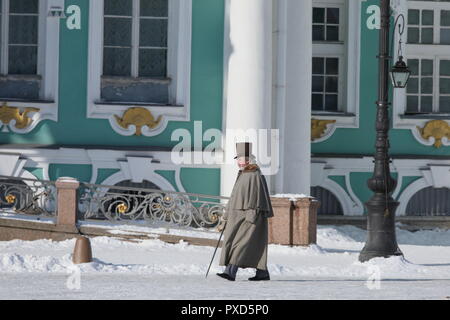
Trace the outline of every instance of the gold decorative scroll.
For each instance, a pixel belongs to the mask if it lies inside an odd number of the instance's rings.
[[[41,110],[37,108],[27,107],[23,109],[25,110],[21,112],[19,107],[8,107],[6,101],[0,108],[0,121],[5,125],[9,124],[11,120],[16,120],[15,127],[18,129],[23,129],[27,128],[31,124],[33,120],[27,116],[31,112],[38,112]]]
[[[5,198],[8,204],[13,204],[15,202],[16,198],[16,196],[10,194],[5,197]]]
[[[131,125],[135,125],[136,129],[135,135],[140,136],[142,135],[142,127],[147,126],[151,129],[156,129],[160,124],[163,116],[159,116],[156,120],[150,111],[144,108],[138,107],[128,109],[124,114],[122,118],[116,115],[115,116],[117,122],[122,128],[127,129]]]
[[[439,148],[442,146],[442,139],[445,137],[450,139],[450,128],[449,124],[445,121],[441,120],[435,120],[428,122],[424,127],[424,128],[417,127],[422,137],[426,140],[428,140],[432,136],[435,140],[434,147]]]
[[[125,214],[128,210],[128,206],[124,203],[122,203],[118,205],[116,209],[117,209],[118,213],[123,214]]]
[[[336,120],[324,120],[312,119],[311,122],[311,141],[314,141],[321,138],[325,133],[327,129],[328,124],[336,123]]]

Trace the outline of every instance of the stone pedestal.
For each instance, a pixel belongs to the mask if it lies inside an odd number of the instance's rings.
[[[292,206],[292,202],[287,198],[271,198],[271,201],[274,214],[274,217],[268,219],[269,225],[269,243],[274,244],[279,244],[288,245],[292,243],[292,234],[291,230],[292,222],[292,213],[293,209]]]
[[[269,244],[275,244],[288,245],[305,246],[316,243],[317,227],[317,210],[320,204],[321,203],[313,198],[303,198],[295,199],[271,197],[272,206],[274,211],[274,217],[269,219]]]
[[[293,245],[303,245],[316,244],[317,240],[317,211],[319,207],[320,202],[312,198],[302,198],[294,201],[293,224]]]
[[[57,188],[57,225],[62,227],[71,228],[76,226],[77,206],[77,190],[79,186],[79,183],[76,179],[72,178],[63,177],[58,179],[55,184]]]

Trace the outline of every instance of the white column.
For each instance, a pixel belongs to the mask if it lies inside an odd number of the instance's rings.
[[[224,67],[225,71],[224,114],[223,132],[225,135],[227,129],[271,129],[272,78],[272,0],[226,0],[226,14]],[[226,161],[221,170],[221,195],[229,196],[235,181],[238,169],[233,160],[235,153],[235,143],[232,141],[224,146]],[[258,149],[257,141],[250,139],[253,144],[254,152]],[[243,142],[243,136],[237,142]]]
[[[278,29],[278,43],[276,87],[276,125],[280,130],[280,158],[281,170],[275,178],[275,193],[297,193],[310,194],[311,168],[311,92],[312,56],[312,0],[293,1],[289,0],[278,0],[277,21]]]

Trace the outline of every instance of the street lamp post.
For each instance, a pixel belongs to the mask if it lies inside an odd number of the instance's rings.
[[[367,229],[368,233],[366,243],[358,258],[362,263],[376,257],[388,257],[396,255],[402,255],[397,243],[395,231],[395,211],[399,204],[392,198],[391,194],[396,187],[397,181],[391,177],[389,164],[390,162],[388,151],[390,146],[388,133],[389,129],[389,104],[388,100],[389,92],[389,64],[390,60],[389,49],[390,19],[390,0],[380,0],[381,12],[381,22],[379,38],[379,83],[376,120],[376,140],[374,160],[374,170],[372,178],[368,180],[368,186],[374,193],[371,199],[365,203],[368,212],[367,221]]]

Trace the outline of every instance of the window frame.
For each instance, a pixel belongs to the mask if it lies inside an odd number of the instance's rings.
[[[159,79],[156,77],[139,76],[139,68],[140,62],[139,58],[141,49],[151,49],[160,48],[168,50],[168,43],[166,47],[155,47],[141,46],[140,39],[140,24],[142,19],[149,20],[155,19],[156,20],[167,20],[170,24],[169,17],[169,13],[167,18],[165,17],[157,17],[141,16],[140,0],[132,0],[132,11],[130,16],[112,15],[107,15],[103,14],[103,19],[108,18],[124,18],[131,19],[131,49],[130,59],[131,57],[130,66],[130,74],[129,78],[143,78],[149,81],[152,79]],[[128,76],[120,76],[104,75],[103,73],[102,77],[115,77],[128,78]],[[104,47],[110,47],[112,48],[116,46],[107,46],[103,41],[102,52],[104,57]],[[167,70],[169,66],[167,64],[166,69]]]
[[[437,72],[436,65],[436,61],[438,61],[437,57],[431,58],[425,58],[421,56],[414,56],[412,55],[407,57],[407,64],[409,60],[419,60],[418,75],[416,76],[411,75],[410,82],[413,77],[418,79],[418,93],[408,93],[406,89],[405,93],[408,100],[408,96],[417,96],[419,100],[418,102],[419,110],[416,114],[422,114],[425,113],[421,111],[422,107],[422,102],[420,101],[422,97],[433,97],[433,102],[432,109],[436,109],[436,99],[440,96],[436,89],[436,70]],[[426,77],[427,78],[432,78],[433,82],[433,89],[431,94],[427,93],[422,93],[421,91],[422,87],[421,80]],[[432,76],[424,76],[422,73],[422,68],[423,60],[429,60],[433,62],[433,72]],[[405,115],[407,111],[407,103],[405,109]],[[436,111],[432,111],[433,113]]]
[[[11,14],[9,8],[10,10],[10,2],[13,0],[2,0],[1,3],[1,10],[0,14],[1,18],[1,43],[0,48],[1,52],[0,61],[0,73],[3,75],[10,75],[9,70],[9,49],[10,45],[9,38],[9,23]],[[42,35],[40,31],[44,25],[43,22],[42,12],[43,6],[42,7],[43,0],[39,0],[38,13],[28,14],[13,14],[15,15],[38,16],[38,37],[36,46],[37,48],[36,71],[36,75],[42,74],[43,64],[40,60],[42,56],[42,46],[39,44],[43,41]],[[23,75],[26,76],[32,76],[31,74],[29,75]]]
[[[411,130],[416,140],[425,145],[430,145],[429,141],[423,139],[419,132],[418,128],[423,128],[428,121],[439,119],[443,120],[450,119],[450,113],[442,113],[438,111],[440,92],[440,73],[439,68],[440,60],[450,60],[450,44],[438,44],[440,37],[440,10],[450,10],[450,2],[420,1],[403,0],[397,8],[397,14],[404,14],[406,22],[405,33],[402,38],[405,43],[401,46],[405,60],[412,59],[426,59],[433,60],[434,64],[433,75],[433,100],[432,113],[420,113],[415,114],[407,113],[407,89],[397,89],[393,90],[393,129],[407,129]],[[434,23],[433,27],[434,33],[433,40],[433,44],[410,44],[407,42],[408,10],[413,9],[421,10],[425,9],[434,11]],[[392,61],[397,61],[398,57],[398,49],[399,35],[396,31],[394,41],[394,46],[393,50],[395,54]]]
[[[89,14],[89,44],[88,65],[89,69],[87,103],[87,118],[110,120],[110,124],[114,131],[125,136],[133,135],[135,131],[131,128],[127,130],[118,125],[115,116],[122,117],[125,111],[136,106],[146,109],[152,113],[155,118],[162,116],[162,122],[156,130],[144,130],[143,135],[148,136],[154,136],[160,134],[166,127],[169,121],[190,121],[190,85],[191,63],[192,21],[192,0],[169,0],[168,48],[167,57],[167,77],[170,78],[169,93],[170,105],[164,105],[152,103],[101,102],[101,80],[103,73],[103,36],[104,14],[104,0],[90,1]],[[143,78],[147,81],[153,81],[157,82],[165,81],[160,79]]]
[[[339,41],[313,41],[313,57],[335,57],[339,58],[339,79],[338,86],[339,96],[338,111],[320,111],[312,110],[312,118],[322,120],[335,120],[336,122],[329,127],[334,126],[321,138],[313,141],[312,143],[319,143],[331,137],[336,128],[359,128],[360,64],[360,60],[361,18],[362,0],[355,1],[337,0],[313,0],[312,7],[340,7]]]
[[[339,55],[332,52],[322,51],[325,52],[318,55],[313,55],[313,58],[322,58],[326,59],[333,58],[337,58],[339,62],[338,63],[338,76],[337,74],[338,82],[338,90],[337,94],[338,98],[338,107],[337,105],[338,110],[336,111],[322,110],[322,111],[311,109],[314,116],[321,114],[338,113],[342,112],[342,106],[344,102],[345,74],[343,76],[342,74],[345,70],[345,60],[344,62],[345,57],[343,54]],[[326,89],[324,83],[324,91],[319,93],[324,96],[327,94]],[[325,72],[322,76],[326,78],[334,75],[328,75]],[[312,94],[318,94],[319,92],[312,91]]]
[[[9,107],[24,109],[25,108],[38,108],[39,112],[32,112],[27,115],[33,120],[30,125],[23,129],[17,129],[13,124],[4,124],[0,122],[0,127],[3,132],[13,132],[19,134],[25,134],[31,132],[41,121],[46,120],[58,121],[59,87],[59,71],[60,17],[48,17],[49,10],[53,7],[65,8],[64,4],[64,0],[39,0],[39,19],[37,69],[36,75],[30,75],[32,77],[41,79],[39,99],[35,100],[4,98],[0,98],[1,103],[5,104]],[[22,77],[26,79],[29,75],[12,75],[2,74],[6,69],[0,69],[0,78],[5,79]],[[5,50],[7,51],[8,45],[3,37],[1,37],[2,57]],[[4,0],[2,9],[6,6],[9,10],[9,1]],[[8,30],[2,29],[2,34],[10,29],[8,25]],[[1,58],[6,61],[2,63],[8,63],[8,60]],[[4,14],[2,10],[2,14],[9,15],[9,12]],[[7,22],[2,21],[2,24]]]
[[[326,9],[331,8],[339,8],[339,24],[329,24],[326,20],[327,14],[324,15],[324,23],[315,23],[313,19],[313,29],[315,25],[323,25],[325,34],[326,36],[326,27],[329,25],[338,26],[338,39],[340,39],[336,41],[322,40],[314,40],[313,38],[313,43],[330,44],[336,43],[340,44],[344,44],[344,40],[342,40],[346,33],[345,34],[346,28],[345,30],[346,16],[345,18],[346,12],[345,13],[346,7],[344,2],[324,2],[321,0],[320,2],[316,1],[313,1],[313,8],[324,8],[326,13]]]

